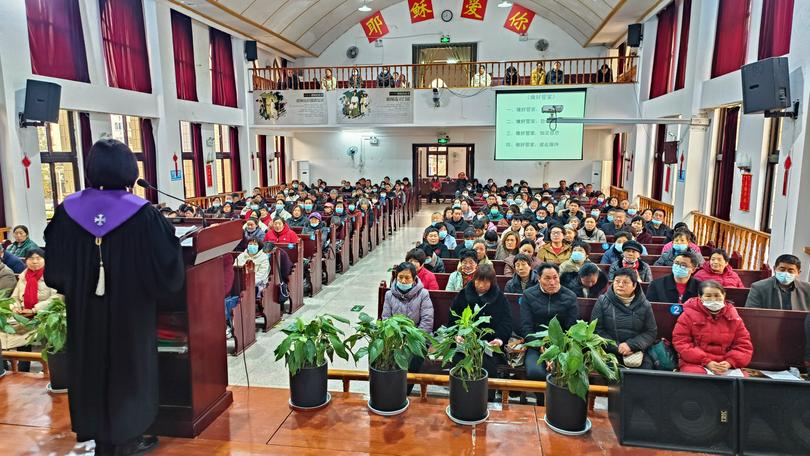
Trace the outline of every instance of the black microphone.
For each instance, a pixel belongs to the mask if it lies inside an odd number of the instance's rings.
[[[170,194],[166,193],[154,186],[144,179],[141,178],[136,181],[137,185],[143,188],[147,189],[151,189],[163,195],[173,199],[181,202],[186,205],[190,206],[196,209],[201,215],[201,219],[202,227],[204,228],[208,227],[208,222],[205,218],[205,211],[200,207],[189,203],[182,199]]]

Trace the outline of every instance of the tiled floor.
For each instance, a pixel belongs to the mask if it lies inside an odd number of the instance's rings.
[[[429,225],[431,213],[442,208],[438,205],[430,206],[424,206],[410,222],[378,245],[369,255],[361,259],[344,274],[339,274],[334,282],[324,287],[322,291],[313,298],[305,298],[305,306],[292,316],[287,315],[280,324],[268,332],[257,334],[257,342],[247,350],[245,357],[229,357],[228,361],[230,385],[246,385],[259,386],[288,387],[288,375],[283,360],[275,361],[273,351],[284,337],[280,330],[291,319],[299,316],[305,319],[324,313],[329,313],[341,316],[355,322],[359,313],[349,310],[356,305],[364,306],[361,311],[372,315],[376,314],[378,288],[380,281],[389,279],[392,265],[404,260],[406,251],[418,241],[424,228]],[[354,362],[336,359],[332,366],[336,368],[367,369],[366,359],[361,360],[355,367]],[[351,387],[352,392],[367,392],[367,382],[354,382]],[[333,381],[329,389],[340,390],[340,381]],[[245,370],[247,364],[247,377]]]

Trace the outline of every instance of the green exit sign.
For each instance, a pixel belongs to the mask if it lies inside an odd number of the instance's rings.
[[[440,39],[440,43],[445,44],[451,43],[450,42],[450,36],[448,35],[442,35]]]
[[[446,145],[449,141],[449,138],[447,137],[442,137],[438,138],[438,144],[442,145]]]

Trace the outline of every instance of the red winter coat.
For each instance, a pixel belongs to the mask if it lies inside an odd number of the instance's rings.
[[[297,243],[299,240],[299,236],[285,223],[283,227],[281,232],[276,232],[272,229],[269,229],[266,234],[264,240],[265,242],[282,243]]]
[[[422,267],[417,274],[417,276],[425,289],[429,291],[432,290],[439,290],[439,288],[435,274],[424,267]]]
[[[714,272],[712,269],[709,261],[705,261],[700,269],[695,273],[694,277],[700,281],[713,280],[719,282],[723,287],[732,288],[746,288],[738,274],[727,264],[723,272],[719,274]]]
[[[704,366],[710,361],[720,362],[725,361],[729,362],[733,368],[742,368],[747,366],[751,360],[753,353],[753,347],[750,335],[743,322],[733,305],[727,302],[724,308],[716,315],[712,315],[703,305],[699,297],[695,297],[688,300],[683,307],[683,312],[678,319],[674,328],[672,335],[673,346],[679,355],[679,365],[681,370],[699,368]]]

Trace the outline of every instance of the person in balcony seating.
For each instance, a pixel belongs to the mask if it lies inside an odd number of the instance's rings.
[[[683,305],[683,312],[677,319],[672,335],[672,343],[679,356],[679,372],[696,374],[708,374],[707,370],[716,375],[724,375],[730,370],[747,367],[753,356],[753,346],[749,332],[732,303],[726,300],[726,292],[723,286],[712,280],[701,283],[698,297],[691,298]]]
[[[542,62],[537,62],[536,67],[532,70],[531,75],[530,84],[534,86],[541,85],[545,85],[546,81],[546,73]]]
[[[517,69],[513,66],[510,65],[506,70],[503,81],[503,85],[519,85],[519,78]]]
[[[284,76],[280,84],[280,90],[299,90],[301,87],[301,82],[299,76],[295,72],[294,68],[287,68]]]
[[[487,87],[491,85],[491,76],[487,73],[485,65],[479,65],[478,70],[473,76],[470,86],[476,88],[483,87]]]
[[[777,258],[774,267],[774,276],[769,278],[758,281],[752,284],[746,303],[746,307],[789,310],[810,311],[810,283],[800,280],[801,268],[801,262],[798,257],[790,254],[783,254]]]
[[[597,73],[597,83],[609,83],[613,81],[611,68],[604,62]]]
[[[376,84],[378,88],[391,88],[395,86],[395,81],[393,76],[390,71],[390,67],[384,67],[382,71],[378,75]]]
[[[712,280],[717,282],[722,286],[726,288],[746,288],[739,276],[732,268],[729,264],[729,256],[724,249],[716,249],[711,252],[709,261],[704,261],[702,268],[695,273],[695,278],[701,281]]]
[[[352,68],[350,77],[348,83],[350,88],[359,89],[364,87],[364,82],[360,74],[359,68],[354,67],[356,68]]]
[[[564,74],[561,68],[561,61],[555,61],[553,65],[553,69],[546,74],[546,78],[545,83],[549,85],[554,84],[564,84]]]
[[[325,91],[331,91],[337,89],[337,81],[333,74],[332,69],[326,69],[324,75],[321,80],[321,89]]]

